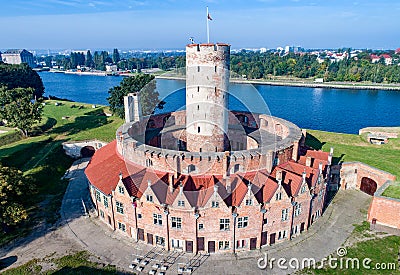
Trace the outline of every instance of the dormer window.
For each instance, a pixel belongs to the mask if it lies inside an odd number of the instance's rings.
[[[120,194],[124,194],[124,187],[120,186],[118,187],[118,191]]]

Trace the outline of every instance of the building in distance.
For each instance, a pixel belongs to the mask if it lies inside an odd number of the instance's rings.
[[[27,63],[31,68],[35,67],[34,59],[32,53],[24,49],[10,49],[5,51],[5,52],[1,54],[1,60],[5,63],[12,64],[16,64]]]

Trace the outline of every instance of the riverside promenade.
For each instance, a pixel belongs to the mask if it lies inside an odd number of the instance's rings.
[[[138,242],[109,228],[99,221],[90,201],[86,178],[84,172],[89,160],[82,159],[74,162],[66,176],[70,182],[64,197],[61,210],[61,219],[57,227],[52,230],[42,232],[38,231],[10,247],[2,248],[0,252],[0,257],[17,256],[19,260],[8,268],[11,268],[24,263],[32,259],[43,259],[52,254],[52,257],[64,255],[83,250],[87,250],[94,256],[96,261],[114,265],[124,273],[134,272],[138,274],[149,273],[153,265],[167,260],[170,264],[165,274],[177,274],[179,268],[191,265],[194,274],[214,273],[219,274],[288,274],[296,271],[288,269],[284,270],[275,268],[271,270],[261,270],[257,265],[258,260],[267,253],[269,258],[278,258],[283,257],[288,260],[292,258],[314,258],[318,261],[336,251],[346,240],[350,235],[353,229],[353,224],[361,223],[365,218],[365,214],[362,214],[361,209],[367,209],[371,198],[362,192],[352,190],[340,191],[329,206],[324,214],[309,230],[291,241],[258,250],[232,254],[201,254],[197,255],[178,251],[168,251]],[[135,258],[144,258],[150,261],[141,272],[128,268]]]

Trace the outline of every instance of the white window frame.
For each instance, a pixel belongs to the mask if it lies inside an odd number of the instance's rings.
[[[238,228],[246,228],[248,225],[248,218],[247,216],[245,217],[239,217],[238,220]]]
[[[275,200],[277,201],[282,200],[282,192],[278,192],[277,194],[276,192]]]
[[[153,214],[153,224],[156,225],[162,226],[163,222],[162,224],[162,215],[160,214]]]
[[[103,203],[106,209],[107,208],[109,207],[108,201],[108,197],[104,195],[103,196]]]
[[[212,208],[219,208],[219,202],[217,201],[212,201]]]
[[[123,203],[122,203],[118,201],[116,201],[116,212],[122,214],[124,214],[124,207]]]
[[[171,217],[171,228],[177,229],[181,229],[182,227],[182,218],[180,217]]]
[[[125,194],[124,187],[120,186],[118,186],[118,192],[121,194]]]
[[[124,232],[126,232],[126,225],[125,224],[118,221],[118,229]]]
[[[283,209],[282,208],[282,212],[281,219],[283,221],[287,221],[289,216],[289,209],[287,208]]]
[[[300,215],[302,211],[301,207],[301,203],[297,203],[294,210],[294,216],[296,217]]]
[[[229,231],[230,229],[230,219],[228,218],[221,218],[220,221],[220,231]]]
[[[228,241],[219,241],[218,244],[218,249],[221,250],[229,250],[230,244],[230,242]]]
[[[185,201],[183,200],[178,200],[178,207],[184,207],[185,205]]]
[[[247,206],[252,206],[253,204],[253,200],[251,199],[246,199],[245,204]]]
[[[146,197],[146,201],[151,202],[153,202],[153,196],[149,194],[147,194]]]

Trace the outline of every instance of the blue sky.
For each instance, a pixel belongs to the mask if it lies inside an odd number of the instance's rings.
[[[271,48],[288,45],[298,45],[307,48],[337,48],[341,47],[387,49],[400,48],[400,30],[399,25],[400,1],[396,0],[349,0],[225,0],[103,0],[0,0],[0,21],[1,31],[0,48],[55,49],[87,49],[116,48],[145,49],[182,48],[189,42],[189,37],[193,36],[196,42],[206,42],[206,5],[213,19],[210,23],[211,42],[229,42],[233,48],[252,47],[257,48],[262,47]]]

